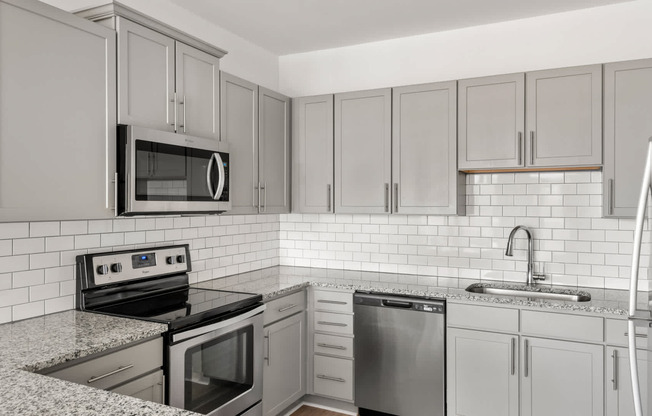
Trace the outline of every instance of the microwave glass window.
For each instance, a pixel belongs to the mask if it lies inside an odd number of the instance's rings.
[[[208,201],[212,200],[209,189],[207,174],[213,153],[209,151],[139,140],[136,143],[135,161],[136,165],[136,200],[163,201]],[[219,179],[219,171],[214,165],[211,174],[211,184],[217,184]]]
[[[253,349],[253,326],[247,326],[218,338],[188,349],[185,353],[184,372],[184,383],[185,409],[206,414],[246,392],[253,387],[253,366],[254,362]]]

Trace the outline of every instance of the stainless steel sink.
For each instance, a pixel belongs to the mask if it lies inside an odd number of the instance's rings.
[[[554,289],[547,287],[543,287],[519,285],[491,284],[478,283],[470,285],[466,289],[467,292],[484,294],[489,294],[507,296],[515,296],[546,300],[555,300],[575,302],[585,302],[591,300],[591,295],[587,292],[569,289]]]

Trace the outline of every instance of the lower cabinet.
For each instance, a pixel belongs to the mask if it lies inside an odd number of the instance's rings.
[[[448,374],[447,397],[448,415],[463,416],[518,416],[519,412],[518,336],[505,334],[462,329],[450,328],[447,335],[447,360]]]
[[[605,387],[606,407],[606,416],[626,416],[635,414],[632,389],[631,376],[629,364],[629,356],[627,348],[621,348],[608,346],[606,352],[606,383]],[[648,390],[648,370],[649,362],[647,350],[638,350],[637,359],[639,376],[640,390],[642,394],[642,405],[643,409],[648,409],[648,398],[646,393]]]
[[[522,416],[572,415],[577,416],[602,416],[604,412],[603,393],[603,346],[573,342],[527,337],[522,337],[522,374],[521,378],[522,398]]]
[[[120,386],[109,390],[113,392],[141,399],[158,403],[164,403],[164,375],[162,370],[144,376]]]
[[[302,309],[300,312],[268,325],[264,327],[265,346],[263,374],[263,415],[270,416],[278,414],[303,396],[306,392],[306,313]],[[288,305],[280,308],[281,310],[292,307]],[[299,307],[299,303],[292,303],[295,307]],[[301,292],[301,294],[305,300],[305,293]],[[297,312],[293,309],[286,309],[290,311]],[[269,307],[269,311],[274,309]]]

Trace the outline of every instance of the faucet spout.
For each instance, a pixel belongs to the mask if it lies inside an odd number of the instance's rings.
[[[512,229],[508,238],[507,245],[505,253],[506,256],[513,256],[513,242],[514,236],[519,230],[523,230],[526,233],[528,241],[527,276],[526,283],[529,287],[534,284],[533,267],[533,240],[532,233],[528,227],[520,225]]]

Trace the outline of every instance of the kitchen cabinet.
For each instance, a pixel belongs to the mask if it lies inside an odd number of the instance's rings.
[[[92,355],[43,370],[41,373],[53,377],[85,385],[132,396],[160,403],[164,402],[164,387],[162,367],[163,363],[163,341],[162,336],[142,342],[132,343],[104,353]]]
[[[0,125],[0,221],[22,221],[109,218],[113,216],[116,124],[116,54],[115,35],[113,31],[40,2],[29,0],[1,0],[0,5]]]
[[[219,60],[226,52],[119,4],[113,3],[77,12],[78,15],[97,22],[117,31],[118,47],[118,122],[219,140],[220,131],[219,124]]]
[[[621,348],[609,346],[606,350],[606,355],[607,359],[605,380],[606,416],[622,416],[635,414],[629,363],[629,354],[627,348]],[[642,405],[643,409],[647,409],[648,374],[649,362],[647,350],[639,350],[637,356],[639,379],[642,395]]]
[[[583,166],[602,165],[602,65],[593,65],[531,72],[526,74],[526,124],[527,130],[526,165],[534,167]]]
[[[603,217],[635,217],[640,190],[640,184],[643,172],[648,144],[648,140],[652,135],[652,63],[652,59],[604,64],[604,159],[603,182]]]
[[[460,170],[502,169],[507,168],[556,168],[600,165],[602,161],[602,65],[593,65],[471,79],[459,81],[459,147],[458,166]]]
[[[353,402],[354,381],[353,320],[353,293],[345,291],[317,289],[310,287],[310,331],[310,385],[307,392],[317,395],[348,402]]]
[[[464,176],[457,171],[457,110],[456,106],[457,98],[456,81],[403,87],[393,89],[392,128],[392,177],[393,185],[391,191],[393,205],[391,209],[392,213],[456,215],[464,213],[465,199]]]
[[[276,415],[302,397],[305,393],[306,327],[305,311],[294,310],[295,314],[265,327],[264,334],[267,346],[263,374],[263,415],[267,416]]]
[[[391,156],[391,88],[335,94],[334,99],[334,121],[335,129],[334,138],[335,160],[335,198],[334,205],[336,213],[390,213]]]
[[[312,96],[293,99],[292,136],[293,155],[292,184],[293,188],[292,193],[294,210],[304,213],[333,213],[333,180],[334,158],[333,95]]]
[[[523,134],[525,126],[525,75],[521,73],[462,80],[458,81],[458,134],[458,168],[462,170],[524,167],[523,150]]]
[[[447,394],[448,416],[518,416],[519,410],[518,335],[450,328],[447,333],[447,358],[449,371]]]
[[[221,135],[229,144],[232,174],[232,209],[229,214],[278,213],[289,212],[290,206],[290,102],[289,98],[227,73],[221,71]]]
[[[598,345],[529,337],[523,337],[521,341],[522,374],[521,381],[522,416],[531,416],[558,415],[565,414],[579,416],[602,416],[604,411],[603,394],[603,347]]]

